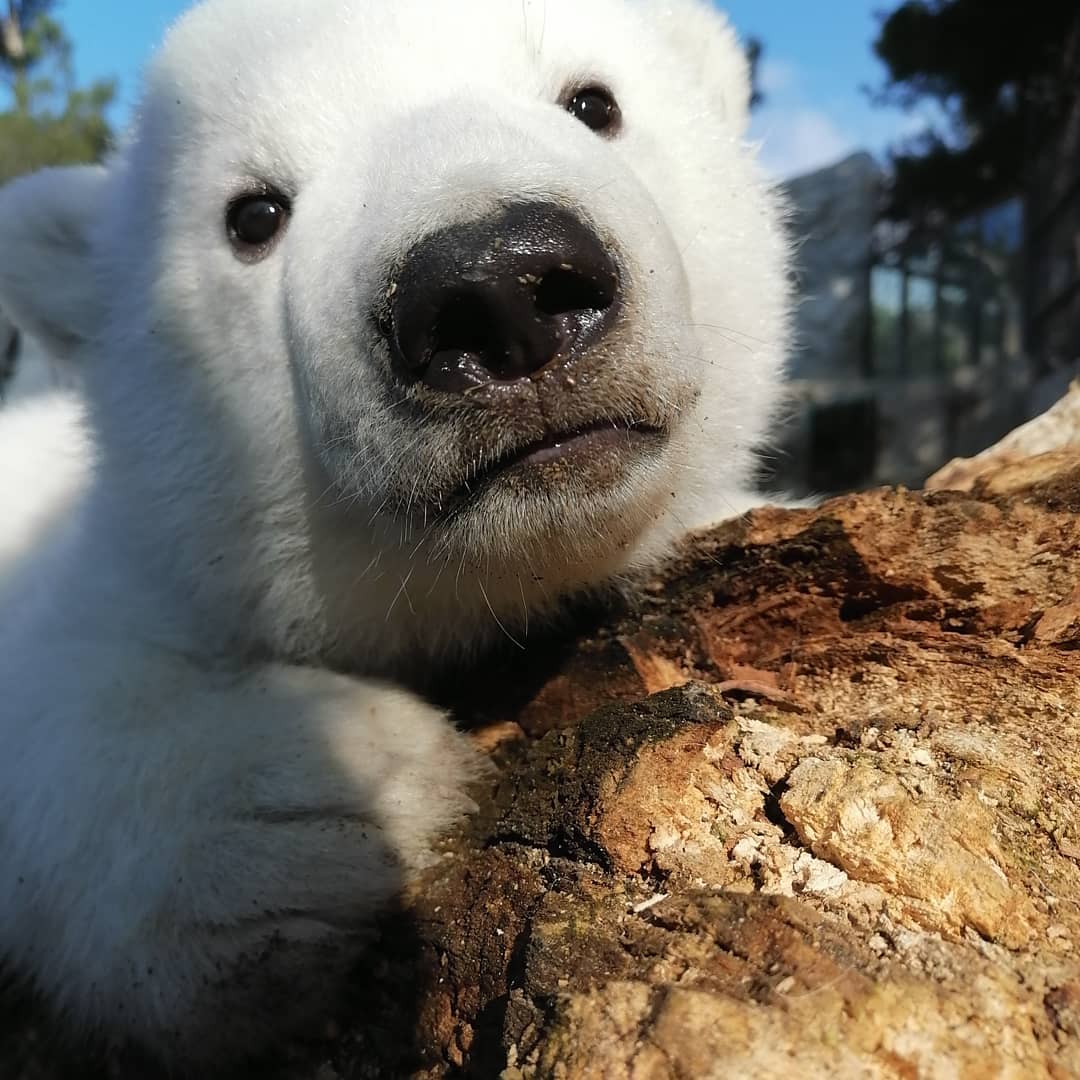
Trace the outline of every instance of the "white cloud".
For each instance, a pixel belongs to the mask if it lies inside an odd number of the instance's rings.
[[[767,55],[761,62],[758,72],[758,87],[766,97],[783,92],[795,86],[798,80],[798,75],[796,67],[787,61],[774,59]]]
[[[752,115],[751,138],[761,144],[760,159],[767,170],[778,179],[786,179],[833,164],[860,149],[869,151],[883,161],[889,148],[923,132],[942,120],[940,111],[933,106],[923,105],[911,111],[875,107],[864,93],[855,90],[849,95],[814,96],[807,87],[814,82],[795,61],[765,54],[757,76],[764,97],[763,105]]]
[[[915,137],[923,134],[934,125],[934,117],[927,111],[917,112],[913,111],[905,115],[899,126],[898,137],[904,139]]]
[[[839,127],[831,117],[822,110],[806,107],[773,109],[766,106],[755,115],[750,136],[761,143],[760,159],[765,168],[778,179],[787,179],[834,163],[859,148],[854,139]]]

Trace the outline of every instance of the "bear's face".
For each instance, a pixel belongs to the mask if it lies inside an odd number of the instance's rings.
[[[783,248],[775,208],[742,141],[748,96],[745,61],[721,17],[699,0],[476,0],[454,5],[415,0],[209,0],[180,21],[151,70],[136,131],[108,178],[91,228],[99,318],[89,376],[107,450],[135,477],[150,453],[159,464],[145,484],[191,486],[186,476],[162,477],[161,460],[182,461],[202,482],[226,469],[243,475],[245,490],[284,491],[298,464],[309,505],[348,515],[366,533],[484,565],[495,578],[519,583],[523,570],[570,588],[619,569],[661,538],[722,509],[716,495],[743,485],[776,396],[786,326]]]

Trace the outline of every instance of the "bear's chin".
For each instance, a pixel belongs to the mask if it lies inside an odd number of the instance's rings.
[[[482,564],[486,572],[513,582],[521,572],[543,571],[545,578],[574,583],[574,588],[591,587],[633,557],[642,535],[661,517],[671,497],[660,436],[635,435],[633,441],[641,444],[629,452],[581,440],[560,456],[513,463],[485,479],[452,507],[429,513],[426,525],[417,520],[415,534],[426,536],[425,546],[432,560],[462,557],[469,565]]]

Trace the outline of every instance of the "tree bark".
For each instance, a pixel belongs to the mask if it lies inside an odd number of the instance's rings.
[[[25,60],[26,51],[18,9],[13,1],[8,4],[8,10],[6,15],[0,14],[0,61],[13,64],[18,64]]]

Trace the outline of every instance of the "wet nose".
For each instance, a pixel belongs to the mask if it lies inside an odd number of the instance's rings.
[[[620,295],[618,266],[593,229],[568,210],[555,204],[530,203],[510,206],[496,216],[448,228],[432,234],[413,247],[388,286],[389,310],[383,322],[400,376],[411,383],[418,380],[437,390],[460,393],[488,383],[518,381],[567,362],[603,338],[612,324]]]

